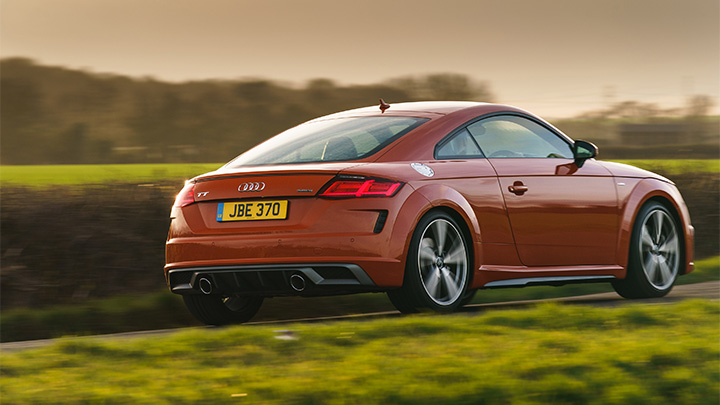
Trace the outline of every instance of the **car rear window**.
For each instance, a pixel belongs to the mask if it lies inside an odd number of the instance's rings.
[[[364,158],[377,152],[429,119],[410,117],[384,116],[386,117],[357,117],[330,119],[307,122],[283,132],[240,155],[225,166],[232,168],[237,167],[263,165],[350,161]]]

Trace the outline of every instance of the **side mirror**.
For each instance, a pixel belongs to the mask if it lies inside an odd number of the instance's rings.
[[[582,167],[587,159],[595,158],[598,153],[598,148],[593,144],[589,142],[580,140],[574,142],[573,148],[573,152],[575,163],[578,167]]]

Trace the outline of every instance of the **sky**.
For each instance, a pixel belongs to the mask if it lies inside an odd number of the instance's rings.
[[[341,84],[369,84],[403,76],[448,72],[463,74],[490,85],[496,101],[519,106],[546,117],[565,117],[607,106],[611,102],[630,100],[656,103],[665,108],[682,107],[689,96],[703,93],[716,99],[716,114],[720,106],[720,0],[367,0],[363,1],[317,0],[0,0],[0,57],[26,56],[43,64],[178,82],[185,80],[263,78],[301,85],[314,78],[329,78]]]

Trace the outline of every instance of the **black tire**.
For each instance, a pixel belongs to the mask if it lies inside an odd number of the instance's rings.
[[[388,297],[395,308],[400,312],[404,314],[412,314],[420,312],[418,308],[414,302],[412,297],[406,295],[406,289],[401,288],[393,290],[387,292]]]
[[[411,239],[406,266],[403,287],[388,293],[391,301],[400,312],[407,313],[417,312],[418,309],[425,308],[440,312],[449,312],[455,310],[462,304],[469,283],[472,265],[469,244],[461,227],[451,216],[439,211],[433,211],[421,219],[416,228]]]
[[[186,306],[195,318],[204,323],[210,325],[223,325],[248,322],[257,313],[261,306],[263,301],[263,297],[224,297],[217,295],[183,295],[183,299]]]
[[[627,274],[625,279],[613,281],[612,285],[616,292],[623,297],[630,299],[663,297],[670,292],[678,275],[683,261],[683,236],[675,218],[669,210],[661,204],[656,202],[650,202],[643,206],[637,216],[633,229],[631,239]]]
[[[460,307],[463,307],[471,303],[475,296],[478,290],[479,289],[474,289],[470,290],[466,290],[465,295],[464,293],[463,297],[460,302]]]

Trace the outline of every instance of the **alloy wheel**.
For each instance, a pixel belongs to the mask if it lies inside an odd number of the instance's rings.
[[[422,284],[429,297],[438,305],[449,305],[455,302],[463,295],[468,268],[466,247],[459,231],[453,224],[442,218],[437,218],[426,227],[420,239],[420,244],[418,254],[418,267]]]
[[[641,226],[640,241],[638,245],[640,262],[644,273],[649,283],[658,290],[664,290],[672,285],[678,273],[680,247],[676,225],[666,212],[656,209],[646,216]]]

